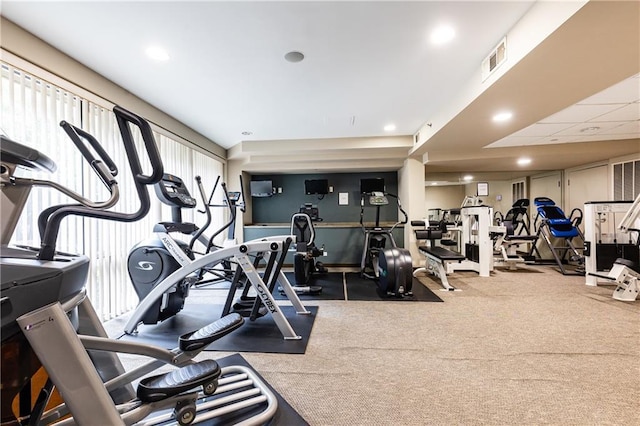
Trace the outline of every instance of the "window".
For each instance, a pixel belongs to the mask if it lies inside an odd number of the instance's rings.
[[[58,169],[54,175],[28,173],[30,177],[53,180],[93,200],[104,200],[109,197],[106,189],[87,165],[59,125],[61,120],[65,120],[89,132],[101,142],[118,167],[119,173],[120,200],[113,210],[131,212],[138,208],[137,198],[115,118],[106,101],[101,105],[74,94],[8,64],[1,63],[2,132],[10,138],[43,152],[56,162]],[[122,223],[86,218],[70,217],[63,220],[57,245],[57,250],[86,254],[91,260],[90,275],[87,282],[87,291],[100,318],[107,320],[134,308],[139,301],[129,280],[126,266],[128,253],[136,243],[151,236],[153,224],[170,218],[170,208],[152,200],[152,207],[147,217],[137,223]],[[217,176],[222,175],[223,167],[221,162],[195,149],[175,135],[154,133],[167,172],[183,177],[194,197],[200,201],[194,178],[200,175],[207,190],[211,190]],[[31,194],[16,228],[12,241],[38,246],[40,241],[37,224],[38,214],[47,206],[70,202],[69,198],[54,190],[35,187]],[[198,214],[193,209],[182,216],[185,221],[199,222]],[[214,223],[222,223],[223,211],[212,211]],[[138,135],[138,143],[143,143]]]
[[[626,162],[613,164],[613,189],[614,201],[623,201],[634,200],[640,193],[640,160]]]

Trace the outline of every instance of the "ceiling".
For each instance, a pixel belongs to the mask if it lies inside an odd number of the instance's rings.
[[[488,87],[457,108],[452,107],[480,71],[480,64],[501,39],[531,15],[537,5],[533,1],[313,2],[238,1],[156,2],[19,2],[2,0],[3,16],[228,150],[229,160],[242,162],[243,169],[254,173],[365,170],[397,170],[409,154],[425,162],[425,179],[453,181],[463,172],[516,178],[536,171],[562,169],[640,151],[640,36],[640,10],[637,2],[589,2]],[[455,28],[455,38],[446,45],[432,45],[429,34],[443,22]],[[515,109],[513,121],[497,129],[487,116],[506,104]],[[150,45],[163,46],[170,58],[157,63],[144,55]],[[293,50],[305,54],[302,62],[290,63],[284,56]],[[532,158],[532,165],[521,169],[514,160],[523,154]],[[439,119],[444,111],[453,111],[447,118]],[[395,130],[384,131],[387,124],[395,124]],[[417,132],[426,140],[415,142]]]

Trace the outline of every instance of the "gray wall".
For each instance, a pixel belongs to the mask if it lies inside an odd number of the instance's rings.
[[[318,206],[320,217],[326,222],[353,222],[358,223],[360,219],[360,178],[384,178],[387,193],[398,194],[397,172],[386,172],[384,173],[354,173],[263,175],[253,175],[250,180],[271,180],[275,188],[282,188],[282,192],[267,198],[252,197],[252,223],[289,223],[292,214],[297,212],[303,203],[312,203]],[[304,179],[327,179],[334,190],[320,199],[318,195],[306,195],[304,189]],[[380,221],[385,222],[394,222],[398,220],[398,210],[394,198],[389,198],[389,205],[381,207]],[[376,208],[369,206],[366,202],[364,222],[375,222]],[[339,193],[348,193],[349,201],[348,205],[339,205]],[[248,193],[250,188],[245,188]]]
[[[316,246],[324,248],[327,255],[316,259],[330,266],[356,266],[360,265],[362,253],[364,245],[364,234],[361,228],[355,225],[351,226],[328,226],[323,225],[314,227],[316,235],[315,240]],[[270,236],[283,235],[288,235],[290,230],[289,226],[249,226],[244,229],[246,241]],[[404,247],[403,227],[397,227],[393,233],[394,240],[399,247]],[[288,266],[293,264],[293,254],[288,252],[285,262]],[[390,241],[388,241],[385,247],[391,247]]]

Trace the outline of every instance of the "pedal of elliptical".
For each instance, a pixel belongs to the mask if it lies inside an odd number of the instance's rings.
[[[137,390],[137,397],[144,403],[157,402],[195,388],[202,385],[205,393],[211,395],[217,387],[217,381],[221,373],[221,369],[217,362],[213,360],[204,360],[197,363],[185,366],[176,370],[163,374],[142,379],[139,384]]]
[[[179,339],[179,346],[182,351],[194,351],[199,350],[240,327],[244,322],[242,316],[236,313],[231,313],[196,331],[183,334]]]

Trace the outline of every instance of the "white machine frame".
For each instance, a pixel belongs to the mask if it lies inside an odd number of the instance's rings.
[[[294,236],[287,235],[285,236],[275,236],[247,242],[234,246],[220,249],[205,255],[184,265],[155,286],[136,308],[125,326],[125,332],[130,335],[135,332],[145,313],[157,300],[163,298],[165,294],[187,276],[204,267],[215,265],[223,260],[233,257],[240,266],[264,304],[286,340],[298,340],[302,337],[295,332],[273,297],[267,285],[253,265],[250,255],[262,252],[268,253],[270,257],[279,255],[284,250],[284,240],[291,238],[295,240]],[[310,315],[310,311],[305,308],[284,273],[280,271],[278,277],[278,282],[298,315]],[[271,277],[264,277],[268,282]]]
[[[616,287],[611,298],[621,301],[632,302],[636,300],[640,294],[640,267],[636,264],[635,268],[621,261],[616,261],[607,274],[601,274],[596,269],[596,262],[595,247],[592,247],[590,255],[585,257],[586,277],[586,285],[597,286],[600,279],[616,283]],[[595,242],[597,228],[596,217],[598,212],[623,212],[626,207],[626,212],[617,229],[625,233],[640,230],[640,194],[633,203],[623,202],[614,202],[592,203],[585,204],[585,240]]]
[[[626,214],[629,210],[633,203],[630,201],[613,201],[611,202],[589,202],[584,204],[584,225],[585,247],[590,246],[590,250],[585,250],[585,268],[585,284],[589,286],[597,286],[599,281],[611,281],[608,277],[602,277],[610,271],[601,271],[597,269],[597,251],[595,250],[598,239],[598,234],[602,233],[602,228],[605,222],[611,220],[611,215],[622,214]],[[616,232],[615,220],[610,222],[613,226],[609,230]],[[602,218],[603,215],[610,216]]]
[[[489,277],[494,268],[494,262],[493,241],[491,237],[491,233],[498,233],[505,234],[507,229],[503,226],[497,226],[492,224],[493,216],[493,208],[489,206],[467,206],[461,208],[460,244],[462,253],[464,256],[466,243],[473,242],[478,245],[479,253],[477,262],[467,259],[460,262],[446,264],[448,274],[458,270],[469,270],[477,272],[482,277]]]

